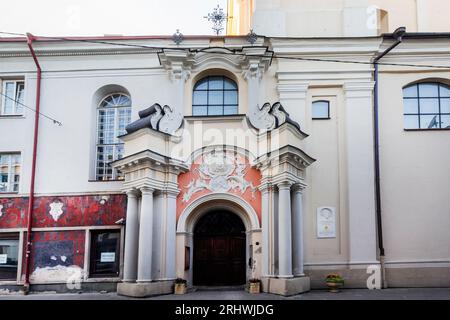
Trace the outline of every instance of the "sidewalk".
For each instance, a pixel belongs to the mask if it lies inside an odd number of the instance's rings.
[[[389,289],[381,290],[349,289],[343,290],[339,293],[330,293],[326,291],[318,290],[314,290],[304,294],[290,297],[285,297],[269,294],[261,294],[253,295],[241,290],[219,290],[215,291],[207,290],[199,290],[183,295],[167,295],[149,298],[145,300],[450,300],[450,288],[419,288],[409,289]],[[32,293],[26,296],[17,294],[0,294],[0,300],[127,300],[132,298],[119,296],[115,293],[86,293],[74,294],[70,293],[64,294],[49,293]]]

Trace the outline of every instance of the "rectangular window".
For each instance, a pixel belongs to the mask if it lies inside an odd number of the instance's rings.
[[[322,119],[330,119],[330,105],[329,101],[316,101],[312,103],[312,118],[313,120]]]
[[[2,98],[2,102],[1,115],[22,115],[23,113],[24,94],[25,90],[25,85],[24,81],[8,80],[3,82]]]
[[[21,157],[19,153],[5,154],[0,153],[0,193],[19,192],[19,186],[21,166]]]
[[[90,277],[119,277],[120,251],[120,230],[102,230],[100,231],[95,231],[91,233],[91,242],[90,265]]]
[[[18,263],[19,243],[19,234],[6,234],[0,233],[0,280],[16,280],[17,278]]]

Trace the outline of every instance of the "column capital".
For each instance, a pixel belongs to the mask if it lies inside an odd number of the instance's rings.
[[[180,192],[179,190],[167,189],[163,191],[163,195],[164,193],[167,197],[176,198]]]
[[[372,97],[372,95],[375,83],[374,81],[365,81],[361,82],[348,82],[344,83],[343,90],[344,88],[345,96],[348,98],[363,98]]]
[[[283,190],[290,189],[293,184],[291,181],[282,181],[277,183],[277,186],[279,190]]]
[[[154,189],[150,187],[141,187],[140,190],[143,195],[145,194],[150,195],[148,194],[153,194],[155,190],[156,189]]]
[[[267,182],[261,184],[258,186],[258,190],[259,189],[261,193],[266,193],[270,192],[273,188],[273,185],[271,183]]]
[[[178,50],[164,49],[162,52],[158,53],[159,60],[162,67],[167,70],[170,76],[173,81],[179,81],[184,83],[190,76],[192,67],[195,62],[195,54],[186,50]]]
[[[298,83],[294,82],[282,81],[279,80],[277,84],[277,90],[279,94],[280,98],[280,100],[305,100],[307,97],[307,92],[309,87],[309,83]]]
[[[128,198],[136,198],[138,195],[138,191],[135,189],[128,189],[130,190],[126,190],[125,192]]]
[[[241,64],[242,74],[245,80],[249,80],[253,79],[257,80],[261,80],[263,75],[269,67],[272,60],[272,53],[268,51],[266,47],[247,47],[242,49],[242,51],[245,55],[244,61]]]
[[[295,193],[303,193],[303,190],[306,188],[306,184],[300,183],[294,183],[292,187],[292,191]]]

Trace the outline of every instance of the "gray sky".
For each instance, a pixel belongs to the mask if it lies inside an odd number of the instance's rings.
[[[183,34],[212,34],[211,23],[203,18],[219,4],[226,12],[226,0],[15,0],[13,1],[1,1],[0,26],[0,31],[16,32],[21,33],[30,32],[36,35],[50,35],[54,36],[119,34],[128,35],[172,35],[178,27]]]

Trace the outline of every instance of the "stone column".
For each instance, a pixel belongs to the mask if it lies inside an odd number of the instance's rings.
[[[166,194],[166,226],[165,233],[166,243],[165,256],[166,254],[165,263],[165,279],[176,279],[176,199],[178,192],[168,191]]]
[[[288,278],[293,277],[292,270],[292,239],[291,235],[292,231],[291,220],[291,206],[290,191],[291,183],[286,181],[285,181],[278,184],[279,196],[278,209],[279,207],[278,218],[278,240],[279,272],[278,278]]]
[[[163,255],[164,249],[164,241],[165,233],[164,229],[165,217],[165,198],[163,193],[155,190],[153,194],[153,225],[152,229],[153,231],[152,254],[152,280],[156,280],[160,279],[164,277],[164,272],[163,267],[164,259]]]
[[[376,240],[376,219],[374,189],[373,116],[373,98],[372,94],[374,83],[368,80],[367,82],[352,82],[344,84],[345,96],[345,113],[347,176],[349,232],[350,262],[356,264],[371,264],[376,263],[377,256],[376,251],[377,247]]]
[[[152,258],[153,216],[153,194],[154,190],[147,187],[141,189],[142,196],[141,205],[139,237],[139,245],[138,268],[138,275],[137,282],[148,282],[152,280],[151,274],[152,272]]]
[[[304,271],[303,266],[304,262],[303,229],[303,201],[302,196],[303,186],[297,184],[292,187],[292,214],[293,250],[293,268],[294,276],[304,276]]]
[[[138,210],[138,199],[135,191],[127,191],[127,212],[126,219],[125,236],[124,259],[124,266],[123,281],[128,282],[134,282],[137,278],[137,272],[138,250],[139,231]]]
[[[269,207],[270,209],[269,199],[270,191],[269,187],[266,185],[261,188],[262,204],[261,208],[262,214],[262,277],[270,276],[270,216],[269,218],[270,212]]]

